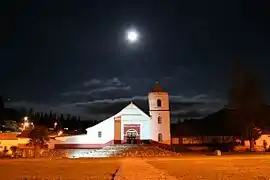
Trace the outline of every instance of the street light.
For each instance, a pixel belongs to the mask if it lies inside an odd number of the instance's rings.
[[[54,128],[56,128],[57,124],[57,122],[54,123]]]

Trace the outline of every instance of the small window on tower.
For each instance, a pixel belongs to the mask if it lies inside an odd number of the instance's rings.
[[[162,119],[161,116],[158,116],[158,124],[161,124],[162,123]]]
[[[159,98],[157,101],[157,106],[160,107],[161,107],[161,100]]]
[[[159,133],[158,136],[158,141],[161,142],[162,142],[162,133]]]
[[[98,131],[98,138],[101,138],[102,136],[102,132],[100,131]]]

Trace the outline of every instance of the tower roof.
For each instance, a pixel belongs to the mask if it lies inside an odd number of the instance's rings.
[[[152,90],[151,92],[164,92],[160,85],[160,84],[157,80],[155,84],[155,85]]]

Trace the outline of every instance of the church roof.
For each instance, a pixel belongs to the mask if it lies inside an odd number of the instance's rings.
[[[101,125],[115,119],[115,118],[123,116],[142,116],[146,117],[140,120],[149,120],[150,117],[142,110],[138,107],[132,102],[129,104],[116,114],[110,117],[95,125],[86,129],[87,131],[91,129]]]
[[[157,81],[156,80],[155,86],[153,88],[151,92],[164,92],[162,88],[161,87],[160,83]]]
[[[149,117],[149,116],[138,107],[132,102],[124,108],[118,113],[114,116],[117,117],[115,116],[127,115],[141,115]]]

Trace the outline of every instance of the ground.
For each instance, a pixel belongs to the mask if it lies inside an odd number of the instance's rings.
[[[62,179],[81,179],[79,180],[88,179],[127,179],[132,180],[141,179],[168,179],[172,180],[179,179],[191,180],[200,179],[208,180],[219,179],[245,180],[252,179],[265,180],[270,178],[270,173],[269,169],[270,163],[270,155],[240,155],[208,156],[189,155],[185,156],[172,158],[168,157],[164,158],[120,158],[98,159],[61,159],[57,160],[39,159],[0,159],[0,171],[1,179],[5,180],[26,179]]]

